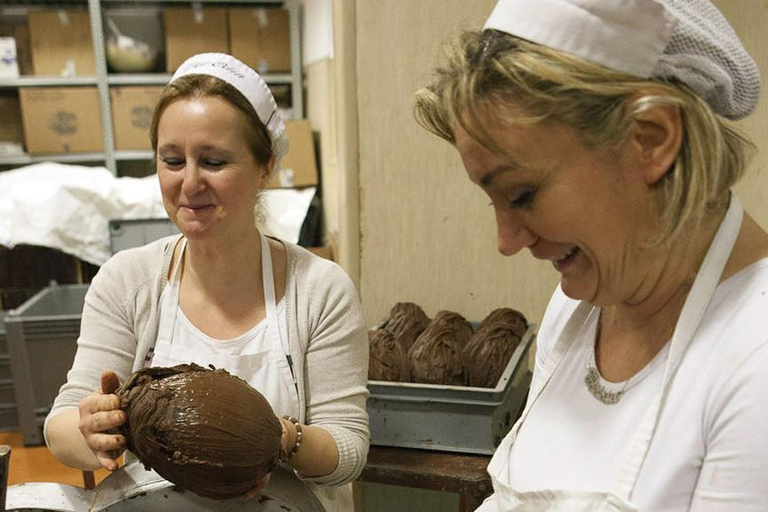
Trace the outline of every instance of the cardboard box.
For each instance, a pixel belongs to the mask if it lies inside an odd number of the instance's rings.
[[[32,56],[35,75],[74,76],[95,76],[94,50],[92,42],[89,15],[87,11],[81,10],[50,10],[30,11],[28,19]]]
[[[333,252],[331,246],[326,245],[324,246],[307,247],[308,250],[314,254],[326,259],[333,261],[335,261],[333,256]]]
[[[229,49],[228,41],[227,12],[226,8],[166,8],[164,12],[166,67],[167,72],[173,72],[188,58],[198,53],[211,52],[217,52],[228,53]]]
[[[21,88],[19,93],[27,152],[34,154],[82,152],[103,152],[102,128],[97,89],[93,87],[52,87],[50,88]]]
[[[272,179],[266,187],[271,188],[286,188],[316,186],[318,182],[318,177],[314,142],[311,125],[308,120],[285,121],[287,135],[289,143],[289,152],[282,160],[280,169],[276,171]]]
[[[10,94],[4,93],[0,94],[0,142],[8,142],[19,143],[23,142],[23,132],[20,106],[18,97],[15,92]]]
[[[126,86],[122,87],[111,87],[110,92],[115,148],[117,150],[144,150],[151,149],[150,136],[149,132],[155,103],[163,89],[163,86]]]
[[[287,10],[280,8],[232,8],[228,10],[230,31],[230,53],[260,73],[288,72],[291,68],[290,41],[290,29],[289,14]]]

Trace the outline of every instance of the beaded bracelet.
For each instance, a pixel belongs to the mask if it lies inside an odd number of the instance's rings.
[[[285,454],[285,460],[291,459],[293,455],[299,451],[302,442],[303,436],[302,427],[297,418],[287,415],[285,415],[281,418],[291,422],[295,426],[296,430],[296,437],[293,448]]]

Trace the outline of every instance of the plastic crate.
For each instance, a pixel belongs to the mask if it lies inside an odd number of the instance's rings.
[[[112,255],[125,249],[141,246],[164,237],[179,233],[178,228],[167,218],[155,218],[149,219],[113,220],[109,221],[110,245]]]
[[[371,444],[376,445],[427,449],[480,454],[492,454],[519,416],[525,403],[532,375],[528,363],[529,355],[535,336],[535,326],[531,324],[512,355],[496,386],[488,388],[377,381],[369,381],[368,386],[370,394],[367,404],[369,420]]]
[[[10,358],[7,352],[7,342],[4,321],[7,311],[0,311],[0,378],[0,397],[0,431],[18,430],[18,422],[16,416],[16,409],[14,389],[14,385],[10,369]]]
[[[7,347],[6,332],[4,322],[5,316],[7,315],[7,311],[0,311],[0,355],[4,355],[8,353]]]
[[[17,412],[15,404],[0,404],[0,431],[18,431],[18,425]]]
[[[18,308],[10,311],[5,319],[6,336],[10,357],[10,369],[13,376],[17,415],[25,445],[43,444],[42,425],[62,384],[66,382],[66,375],[72,364],[76,350],[76,341],[79,334],[81,316],[88,284],[78,285],[50,285],[36,294]]]

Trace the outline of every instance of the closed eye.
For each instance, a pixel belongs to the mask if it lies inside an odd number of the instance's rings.
[[[183,166],[185,162],[184,158],[166,157],[162,157],[162,156],[158,159],[166,166],[170,168],[177,168]]]
[[[205,159],[201,162],[204,167],[217,169],[223,167],[227,162],[223,160],[211,159]]]
[[[524,208],[528,206],[532,203],[535,196],[535,190],[531,189],[527,189],[519,194],[513,199],[510,202],[511,207],[516,209],[520,209]]]

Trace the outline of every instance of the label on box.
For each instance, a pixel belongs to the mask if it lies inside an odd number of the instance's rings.
[[[0,37],[0,78],[15,78],[19,77],[19,71],[16,44],[14,37]]]

